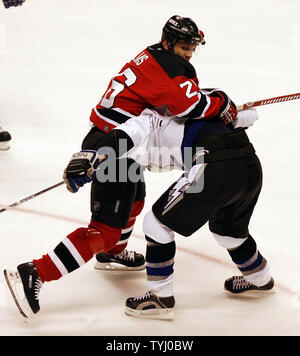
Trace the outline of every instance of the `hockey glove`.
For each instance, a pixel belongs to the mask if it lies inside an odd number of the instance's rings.
[[[206,95],[210,96],[209,97],[214,99],[218,108],[218,113],[216,113],[217,117],[221,119],[225,125],[227,125],[237,119],[237,111],[236,106],[232,101],[228,95],[223,91],[215,88],[216,89],[202,89],[202,91],[206,91]],[[218,98],[217,102],[216,98]]]
[[[99,161],[98,152],[91,150],[84,150],[77,153],[73,154],[69,163],[64,172],[63,178],[68,190],[73,193],[76,193],[79,189],[81,187],[85,184],[91,182],[93,173],[99,165]]]
[[[20,6],[27,0],[2,0],[5,7],[6,8],[12,7],[13,6],[18,7],[16,6]]]
[[[232,102],[230,98],[228,98],[227,104],[224,110],[221,112],[220,117],[222,121],[223,121],[225,125],[229,125],[227,124],[232,123],[237,119],[237,112],[236,105]]]
[[[258,118],[258,116],[257,112],[255,108],[250,108],[252,109],[243,110],[238,112],[237,118],[232,124],[234,128],[238,128],[240,127],[247,128],[253,125]]]

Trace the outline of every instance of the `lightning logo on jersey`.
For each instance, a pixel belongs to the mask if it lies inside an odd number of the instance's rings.
[[[203,178],[203,173],[207,163],[202,163],[197,165],[193,166],[188,175],[188,177],[182,177],[169,192],[167,205],[164,207],[162,215],[166,214],[169,210],[173,208],[177,203],[183,199],[185,192],[192,186],[197,189],[192,189],[191,193],[197,193],[201,192],[204,186],[204,179],[200,180],[201,175]],[[200,182],[200,184],[197,183]]]
[[[162,214],[163,215],[166,213],[175,205],[180,201],[183,199],[184,193],[189,187],[190,185],[190,183],[187,178],[184,177],[179,180],[174,187],[174,188],[169,191],[168,202],[166,206],[165,205],[164,210]]]

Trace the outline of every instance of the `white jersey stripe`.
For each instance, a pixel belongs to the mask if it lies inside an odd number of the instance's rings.
[[[102,115],[98,112],[97,108],[94,108],[94,111],[98,117],[110,124],[116,126],[120,125],[121,124],[117,122],[107,118],[108,117],[106,117]]]
[[[130,118],[136,116],[134,115],[133,115],[124,110],[120,108],[116,107],[117,108],[112,108],[112,110],[113,110],[129,117]]]

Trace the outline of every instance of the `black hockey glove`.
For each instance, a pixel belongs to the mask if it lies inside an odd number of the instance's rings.
[[[99,165],[99,161],[98,152],[91,150],[84,150],[77,153],[73,154],[69,163],[64,172],[63,178],[68,190],[73,193],[76,193],[79,189],[81,187],[85,184],[91,182],[93,173]]]
[[[15,7],[20,6],[27,0],[2,0],[5,7],[6,8],[8,8],[13,6]]]

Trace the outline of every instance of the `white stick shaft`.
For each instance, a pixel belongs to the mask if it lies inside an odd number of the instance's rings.
[[[19,201],[12,204],[1,209],[0,208],[0,213],[1,213],[7,210],[15,208],[24,203],[38,196],[55,188],[65,183],[62,181],[58,183],[43,190],[39,192],[22,199]]]

